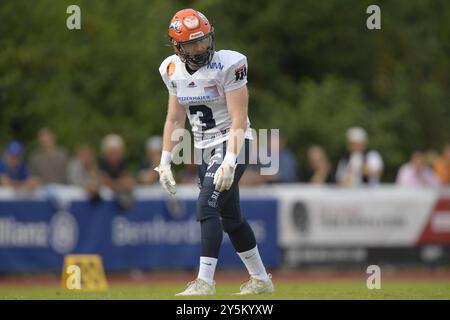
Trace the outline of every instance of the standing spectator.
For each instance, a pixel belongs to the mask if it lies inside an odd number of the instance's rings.
[[[38,178],[41,183],[46,184],[51,183],[64,184],[66,181],[66,170],[68,159],[66,152],[62,148],[57,147],[54,134],[49,128],[41,128],[38,133],[38,137],[40,149],[31,156],[30,169],[32,176]]]
[[[347,147],[348,151],[339,161],[336,175],[336,179],[341,186],[359,186],[363,184],[374,185],[379,184],[381,175],[384,167],[383,161],[381,155],[376,151],[367,148],[368,138],[366,131],[362,128],[358,127],[353,127],[348,130],[346,135],[347,139]]]
[[[316,184],[331,184],[336,182],[332,170],[331,165],[327,157],[325,150],[321,146],[315,145],[309,147],[307,152],[308,166],[309,167],[305,174],[305,181],[309,183]]]
[[[124,157],[124,150],[125,146],[122,137],[116,134],[109,134],[103,138],[102,145],[102,153],[99,161],[100,179],[101,185],[108,187],[115,192],[115,196],[120,206],[125,209],[129,208],[133,203],[134,201],[132,193],[134,185],[134,181],[128,172],[127,163]]]
[[[434,171],[437,177],[442,184],[450,184],[450,144],[446,144],[443,149],[442,155],[434,162]]]
[[[427,165],[425,152],[417,151],[413,153],[409,162],[401,166],[397,176],[397,184],[401,186],[408,187],[439,187],[439,180],[435,175],[432,169]]]
[[[138,182],[145,184],[151,184],[155,183],[159,181],[159,176],[158,172],[153,169],[158,166],[160,162],[161,155],[162,149],[162,136],[152,136],[147,140],[146,145],[146,158],[142,161],[140,169],[138,173]]]
[[[30,178],[27,165],[24,160],[23,157],[24,152],[22,144],[16,140],[9,142],[7,146],[4,154],[2,158],[0,158],[0,185],[6,186],[14,188],[30,187],[31,188],[39,186],[35,179]]]
[[[88,192],[92,199],[99,199],[98,191],[99,183],[98,170],[95,155],[93,150],[90,146],[86,145],[80,145],[77,150],[76,155],[69,163],[67,169],[67,180],[69,184],[75,185],[84,188]]]

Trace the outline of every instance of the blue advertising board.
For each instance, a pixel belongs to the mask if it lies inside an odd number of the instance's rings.
[[[51,201],[19,200],[0,200],[0,273],[6,273],[61,271],[65,254],[99,254],[102,258],[106,271],[123,271],[135,268],[149,269],[194,268],[198,266],[200,250],[200,225],[195,219],[196,203],[195,199],[186,199],[170,200],[162,198],[136,201],[132,208],[125,211],[120,208],[115,201],[104,201],[97,204],[84,200],[73,201],[63,209],[57,207]],[[277,200],[265,198],[242,198],[241,203],[242,210],[254,231],[263,261],[271,269],[279,264],[279,249],[277,241]],[[218,264],[223,267],[243,267],[242,263],[233,248],[225,233]]]

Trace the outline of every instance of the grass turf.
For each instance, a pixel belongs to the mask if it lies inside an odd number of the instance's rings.
[[[334,299],[358,300],[377,299],[450,299],[450,282],[434,281],[420,281],[416,282],[406,281],[382,281],[382,289],[367,290],[365,281],[345,280],[331,281],[297,282],[291,283],[283,282],[275,283],[276,292],[272,294],[265,294],[254,296],[236,296],[230,295],[238,290],[240,283],[232,283],[220,284],[216,285],[217,295],[210,297],[175,297],[174,294],[185,289],[186,283],[164,284],[136,284],[122,285],[112,284],[107,291],[99,292],[67,291],[55,286],[18,286],[14,287],[0,286],[0,299],[103,299],[146,299],[150,300],[157,299],[170,300],[175,299],[200,300],[211,299],[230,300],[235,299],[242,300],[246,299],[259,300],[273,299],[284,300],[313,299],[317,300]]]

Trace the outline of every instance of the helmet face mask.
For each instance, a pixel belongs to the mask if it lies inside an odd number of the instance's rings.
[[[172,39],[172,43],[175,49],[175,52],[180,58],[183,62],[195,67],[199,68],[210,63],[214,54],[215,49],[214,38],[214,33],[212,30],[210,33],[204,36],[188,41],[182,42],[180,43]]]

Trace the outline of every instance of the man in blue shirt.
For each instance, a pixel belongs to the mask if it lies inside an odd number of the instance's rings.
[[[7,146],[4,154],[2,158],[0,158],[0,184],[6,186],[17,188],[27,185],[29,181],[29,174],[27,166],[23,158],[23,152],[24,152],[22,144],[16,140],[10,142]]]

